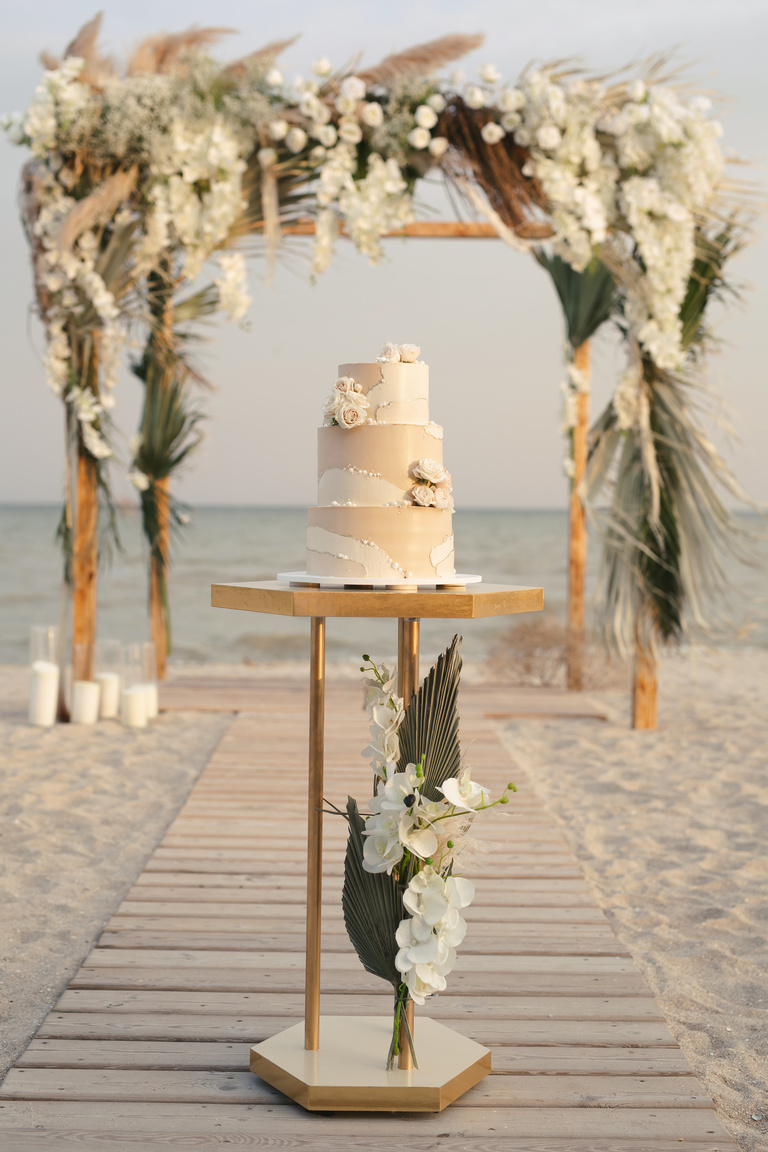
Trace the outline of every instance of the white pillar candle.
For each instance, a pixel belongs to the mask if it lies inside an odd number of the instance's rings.
[[[120,707],[120,676],[114,672],[102,672],[96,674],[95,679],[99,684],[101,689],[100,704],[100,710],[99,714],[102,719],[117,717]]]
[[[156,718],[159,713],[159,697],[157,684],[153,682],[146,682],[144,687],[146,698],[146,714],[148,720]]]
[[[139,684],[122,690],[121,695],[121,718],[123,725],[136,728],[143,728],[147,725],[146,696],[144,685]]]
[[[30,676],[29,723],[36,726],[47,727],[55,725],[58,701],[59,669],[55,663],[44,660],[36,660],[31,665]]]
[[[88,724],[95,724],[99,715],[100,686],[97,682],[86,680],[76,680],[73,685],[71,723]]]

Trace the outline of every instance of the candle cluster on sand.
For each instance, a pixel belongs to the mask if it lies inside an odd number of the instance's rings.
[[[91,645],[74,644],[72,666],[65,668],[63,694],[69,701],[71,723],[91,725],[102,719],[119,719],[126,727],[143,728],[160,714],[154,643],[150,642],[122,645],[116,639],[98,642],[94,651]],[[60,670],[57,647],[58,631],[55,626],[34,626],[31,635],[29,723],[41,727],[49,727],[56,723],[60,694]]]

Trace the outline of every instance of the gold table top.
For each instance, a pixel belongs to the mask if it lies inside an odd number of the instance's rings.
[[[470,619],[543,610],[543,589],[480,583],[461,588],[418,589],[333,587],[319,587],[308,585],[293,585],[275,580],[255,582],[212,584],[211,589],[211,603],[213,607],[298,617],[369,617]]]

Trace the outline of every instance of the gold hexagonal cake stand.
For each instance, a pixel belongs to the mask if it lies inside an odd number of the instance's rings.
[[[386,1071],[386,1058],[392,1034],[392,1017],[320,1017],[320,964],[325,672],[325,621],[327,617],[389,617],[398,619],[398,691],[407,703],[417,689],[419,672],[419,627],[421,618],[468,619],[542,610],[542,589],[480,584],[426,589],[401,584],[392,588],[326,587],[271,581],[212,585],[212,606],[237,610],[306,617],[311,619],[306,958],[304,1021],[251,1048],[250,1070],[310,1111],[440,1111],[491,1072],[491,1051],[429,1018],[420,1018],[415,1035],[419,1067],[414,1069],[408,1044],[402,1035],[398,1068]],[[413,1002],[408,1003],[408,1018],[413,1028]]]

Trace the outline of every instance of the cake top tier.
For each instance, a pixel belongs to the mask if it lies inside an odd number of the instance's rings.
[[[365,424],[405,424],[425,426],[429,424],[429,370],[426,364],[416,359],[420,350],[416,345],[395,345],[387,344],[376,361],[340,364],[338,369],[339,375],[323,407],[324,423],[352,428]]]

